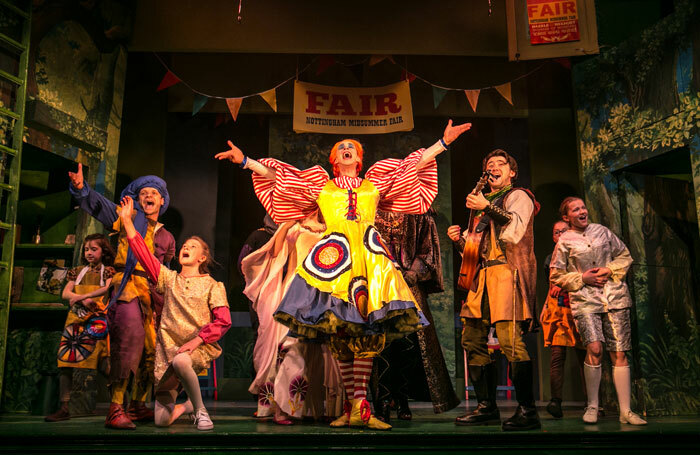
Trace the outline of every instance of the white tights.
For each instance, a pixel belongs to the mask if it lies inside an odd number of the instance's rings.
[[[169,426],[184,413],[189,413],[204,408],[198,377],[192,366],[192,361],[189,353],[185,352],[176,355],[173,360],[170,367],[164,375],[156,392],[155,407],[155,422],[156,426]],[[177,396],[177,387],[181,383],[187,394],[188,398],[187,402],[180,404],[175,403]]]

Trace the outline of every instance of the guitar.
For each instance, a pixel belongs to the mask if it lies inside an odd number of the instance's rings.
[[[479,223],[483,215],[475,216],[475,211],[470,209],[469,221],[467,227],[467,232],[465,246],[462,254],[462,258],[457,285],[460,288],[467,291],[471,288],[476,272],[479,259],[479,249],[484,231],[479,232],[475,232],[475,228]],[[477,183],[471,194],[475,195],[482,191],[486,185],[490,176],[489,171],[485,171]]]

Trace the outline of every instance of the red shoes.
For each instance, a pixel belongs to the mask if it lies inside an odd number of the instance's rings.
[[[126,411],[127,417],[133,422],[154,422],[154,411],[146,406],[144,402],[131,400]]]
[[[70,419],[70,414],[68,408],[68,402],[62,402],[60,408],[54,413],[45,417],[45,422],[54,422],[66,420]]]
[[[128,429],[132,430],[136,428],[135,424],[132,422],[124,411],[122,405],[111,402],[107,417],[105,423],[105,427],[115,429]]]

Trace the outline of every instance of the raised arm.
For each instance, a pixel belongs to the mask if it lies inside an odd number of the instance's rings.
[[[133,199],[127,195],[121,202],[120,209],[120,217],[127,236],[130,248],[152,281],[157,283],[160,272],[161,265],[157,258],[150,252],[141,235],[136,230],[132,221],[134,214]]]
[[[419,170],[424,167],[439,154],[446,150],[450,144],[456,140],[459,136],[470,129],[472,125],[471,123],[467,123],[459,125],[453,126],[451,118],[450,119],[444,132],[443,137],[430,147],[426,148],[416,166]]]
[[[216,153],[215,158],[219,160],[228,160],[236,164],[245,169],[249,169],[262,177],[273,181],[276,180],[276,171],[273,169],[265,166],[259,162],[244,155],[242,151],[229,140],[228,143],[230,149],[224,152]]]
[[[116,204],[90,188],[84,180],[83,172],[81,163],[79,163],[77,173],[69,172],[69,177],[71,182],[69,186],[69,191],[79,204],[80,208],[88,213],[110,229],[113,224],[118,218],[116,211]]]

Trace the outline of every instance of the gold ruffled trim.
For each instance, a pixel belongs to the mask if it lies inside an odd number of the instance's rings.
[[[360,324],[352,323],[339,318],[332,311],[328,310],[322,316],[321,320],[317,323],[312,325],[302,324],[290,315],[285,313],[279,313],[274,316],[277,321],[287,326],[295,333],[304,338],[311,339],[317,338],[323,334],[333,335],[342,330],[350,337],[360,338],[368,336],[365,330],[367,326]],[[385,330],[384,336],[388,342],[420,330],[422,326],[415,307],[389,311],[385,317],[377,322],[380,324],[391,323]]]

